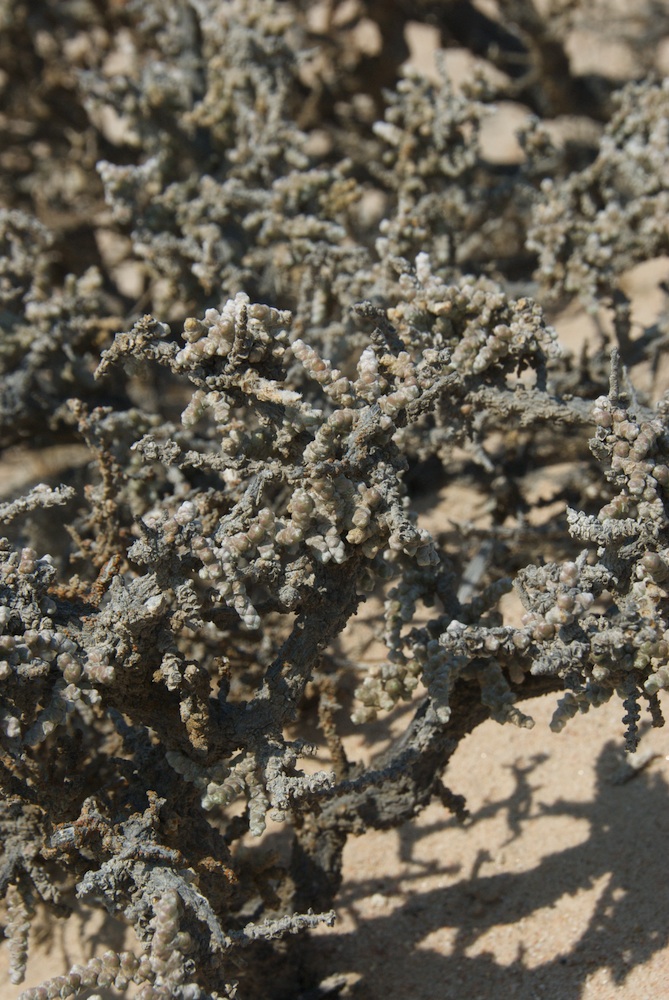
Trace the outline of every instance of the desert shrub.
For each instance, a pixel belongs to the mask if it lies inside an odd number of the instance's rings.
[[[404,823],[435,797],[462,809],[441,778],[459,741],[485,718],[529,727],[521,702],[536,694],[557,695],[552,729],[616,696],[621,702],[621,740],[636,749],[641,709],[662,725],[658,692],[668,686],[669,394],[633,390],[634,369],[658,367],[666,341],[666,315],[638,332],[624,288],[626,269],[667,252],[669,88],[658,76],[630,81],[571,71],[569,34],[602,11],[570,4],[541,16],[527,0],[501,4],[498,21],[466,3],[216,0],[1,3],[0,444],[10,454],[75,449],[79,458],[25,493],[8,485],[0,512],[0,681],[1,881],[14,984],[23,981],[30,921],[38,903],[64,918],[77,895],[132,924],[142,950],[112,951],[22,994],[24,1000],[91,995],[90,990],[138,984],[140,998],[284,997],[305,986],[296,952],[275,941],[333,919],[346,837]],[[460,480],[489,495],[490,528],[430,533],[420,524],[415,497]],[[550,326],[551,311],[572,296],[611,319],[612,334],[576,364]],[[343,719],[362,727],[403,701],[415,707],[406,729],[370,766],[348,760],[341,738]],[[529,110],[520,157],[490,157],[480,139],[486,120],[507,99]],[[532,517],[523,478],[567,458],[575,471],[561,483],[564,513],[551,523]],[[334,644],[366,599],[380,609],[366,626],[387,646],[384,664],[372,667],[337,654]],[[412,17],[437,25],[443,45],[434,78],[406,71],[406,24]],[[457,44],[482,60],[460,87],[449,78],[444,52]],[[268,817],[284,826],[291,853],[282,861],[259,847]],[[332,764],[309,768],[315,720]],[[506,617],[499,602],[514,589],[524,608],[522,620]],[[644,75],[649,69],[648,40],[628,38]]]

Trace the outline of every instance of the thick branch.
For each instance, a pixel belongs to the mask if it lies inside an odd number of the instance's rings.
[[[292,872],[296,887],[296,902],[300,910],[306,906],[327,907],[332,902],[340,884],[342,854],[348,834],[360,835],[368,829],[395,828],[415,816],[428,804],[437,790],[441,774],[462,739],[490,716],[489,709],[481,703],[479,685],[459,681],[451,694],[452,721],[445,727],[438,723],[429,699],[425,699],[417,710],[411,724],[400,740],[379,757],[371,770],[358,769],[358,773],[325,792],[312,815],[302,818],[292,862]],[[515,688],[516,697],[521,700],[558,690],[562,686],[558,677],[528,677],[523,684]]]

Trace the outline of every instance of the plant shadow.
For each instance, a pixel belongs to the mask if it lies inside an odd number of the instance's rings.
[[[458,824],[452,817],[428,824],[407,823],[398,830],[398,854],[403,870],[400,880],[366,877],[343,886],[337,908],[353,922],[353,929],[338,935],[313,937],[308,946],[308,964],[318,980],[345,971],[358,980],[347,995],[368,1000],[426,1000],[437,997],[441,1000],[485,1000],[506,991],[517,1000],[534,1000],[541,995],[576,1000],[582,997],[586,980],[598,970],[606,970],[611,983],[623,987],[632,970],[669,945],[669,901],[665,847],[669,826],[668,784],[658,768],[638,773],[634,780],[616,784],[614,773],[620,761],[617,742],[606,743],[596,760],[596,791],[589,802],[561,798],[547,806],[538,801],[531,777],[547,756],[539,753],[524,764],[511,765],[515,785],[510,795],[486,804],[467,820],[469,826],[497,815],[508,828],[507,846],[522,837],[537,820],[555,817],[586,832],[579,844],[548,852],[529,870],[483,873],[491,855],[480,849],[468,871],[460,864],[448,864],[448,835]],[[539,911],[559,908],[566,898],[595,889],[596,901],[583,910],[578,922],[581,932],[560,935],[549,958],[545,940],[538,954],[523,939],[524,928]],[[417,862],[419,840],[443,832],[445,858]],[[491,932],[506,940],[514,934],[515,958],[503,960],[487,949]],[[389,895],[397,904],[391,912],[359,916],[360,902],[376,896],[381,906]],[[439,874],[442,888],[421,889],[428,875]]]

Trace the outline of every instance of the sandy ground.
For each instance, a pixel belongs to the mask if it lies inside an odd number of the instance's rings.
[[[471,817],[462,825],[435,803],[414,822],[394,831],[370,833],[347,844],[338,924],[332,930],[318,931],[326,972],[350,972],[351,996],[373,1000],[488,1000],[502,995],[522,1000],[628,1000],[669,997],[669,903],[666,850],[669,821],[668,779],[669,733],[654,729],[644,737],[635,761],[646,764],[637,771],[622,751],[621,705],[612,703],[587,716],[574,719],[559,737],[548,730],[553,697],[526,704],[537,723],[531,731],[486,722],[462,743],[444,777],[452,791],[465,795]]]

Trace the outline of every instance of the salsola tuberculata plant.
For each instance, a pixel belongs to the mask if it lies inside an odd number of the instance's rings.
[[[461,808],[445,784],[447,763],[463,737],[485,719],[530,727],[522,702],[541,693],[556,700],[552,729],[614,697],[621,701],[621,741],[634,752],[642,713],[662,726],[659,692],[669,686],[669,396],[658,382],[667,336],[667,313],[639,331],[624,287],[627,269],[669,252],[669,86],[657,76],[628,83],[569,70],[569,32],[587,24],[589,5],[564,4],[541,16],[529,0],[501,3],[499,22],[466,2],[215,0],[4,1],[0,3],[0,444],[7,452],[57,457],[57,468],[22,487],[3,486],[0,552],[0,873],[13,984],[24,979],[31,919],[39,906],[64,919],[78,896],[133,926],[138,948],[108,952],[22,993],[23,1000],[87,997],[104,988],[146,1000],[294,997],[305,986],[287,942],[334,918],[346,837],[407,822],[434,798]],[[490,496],[490,528],[429,533],[416,513],[416,493],[461,477]],[[404,701],[414,708],[406,730],[368,766],[348,760],[340,736],[343,715],[362,727]],[[551,311],[574,296],[611,323],[598,351],[575,362],[550,327]],[[568,458],[576,471],[563,485],[564,513],[551,523],[530,518],[521,478]],[[500,101],[513,99],[529,111],[516,158],[501,164],[481,146],[481,131]],[[364,600],[380,609],[365,625],[386,647],[384,662],[370,667],[332,651]],[[405,26],[410,17],[437,25],[443,46],[434,78],[406,71]],[[460,88],[450,81],[443,50],[456,44],[482,59]],[[285,862],[253,848],[269,818],[282,825],[290,847]],[[313,723],[314,705],[330,764],[314,767]],[[499,602],[513,591],[525,611],[511,622]],[[652,388],[634,390],[634,370],[656,373]]]

